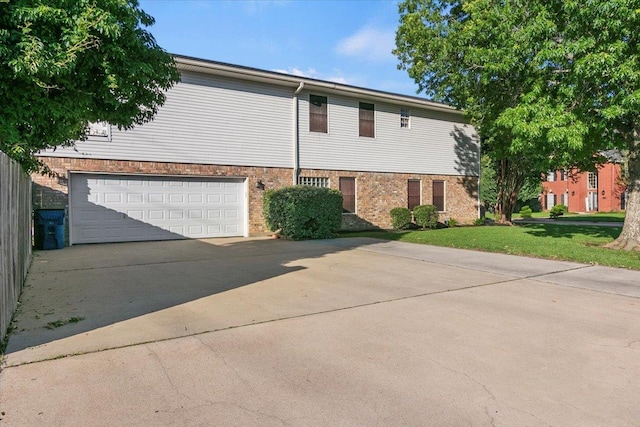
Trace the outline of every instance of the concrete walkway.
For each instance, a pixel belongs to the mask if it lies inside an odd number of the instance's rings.
[[[564,219],[559,220],[548,218],[537,218],[523,219],[519,218],[512,221],[516,224],[550,224],[563,225],[586,226],[615,227],[622,228],[624,224],[623,222],[609,222],[587,221],[575,221]]]
[[[488,253],[356,238],[309,242],[256,239],[221,239],[81,246],[36,254],[0,375],[0,424],[9,426],[60,425],[256,425],[637,425],[640,415],[640,272]],[[79,321],[48,329],[71,319]]]

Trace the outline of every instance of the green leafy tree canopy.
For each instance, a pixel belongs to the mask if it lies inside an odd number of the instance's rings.
[[[43,166],[35,157],[39,151],[60,146],[71,146],[74,141],[85,138],[88,122],[106,121],[124,130],[151,120],[165,99],[165,91],[180,79],[172,57],[158,46],[154,38],[145,28],[155,23],[153,18],[140,9],[136,0],[12,0],[0,4],[0,102],[3,110],[0,116],[0,149],[14,159],[21,163],[26,171],[43,171]]]
[[[400,4],[401,23],[396,36],[396,53],[402,65],[428,95],[465,109],[478,129],[483,142],[496,165],[499,178],[502,170],[527,170],[539,174],[547,170],[576,166],[582,169],[592,169],[599,151],[617,147],[628,154],[627,169],[629,186],[627,213],[623,231],[612,248],[640,249],[640,31],[640,0],[443,0],[407,0]],[[517,162],[518,168],[502,168],[507,162]]]

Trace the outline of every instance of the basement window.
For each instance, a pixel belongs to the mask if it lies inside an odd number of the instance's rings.
[[[298,176],[298,185],[301,185],[328,188],[329,186],[329,179],[326,177],[310,177]]]

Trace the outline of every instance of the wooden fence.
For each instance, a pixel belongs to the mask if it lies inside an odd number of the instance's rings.
[[[23,172],[20,166],[0,151],[0,342],[4,340],[17,306],[31,260],[32,250],[31,232],[32,202],[31,178]]]

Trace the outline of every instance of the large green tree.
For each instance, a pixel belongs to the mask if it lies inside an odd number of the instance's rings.
[[[14,159],[21,163],[26,171],[43,171],[43,165],[37,161],[36,154],[43,149],[72,145],[74,141],[85,137],[88,122],[106,121],[120,128],[127,129],[151,120],[165,99],[165,91],[180,79],[172,57],[157,45],[156,41],[146,28],[154,23],[153,18],[140,9],[137,0],[8,0],[0,3],[0,119],[0,149]]]
[[[638,47],[640,20],[640,0],[500,0],[435,1],[427,0],[407,0],[400,5],[401,22],[397,35],[397,54],[402,64],[427,94],[467,110],[494,160],[514,161],[536,173],[555,168],[576,166],[585,169],[594,167],[597,151],[615,147],[628,151],[629,202],[623,231],[612,247],[636,249],[640,246],[640,54]]]
[[[527,65],[535,55],[536,46],[523,41],[535,39],[535,34],[547,24],[537,9],[497,7],[479,12],[477,2],[450,1],[407,0],[400,5],[401,23],[397,32],[395,52],[406,70],[428,97],[464,109],[481,136],[483,152],[491,157],[495,175],[497,192],[495,208],[499,222],[509,222],[521,188],[528,180],[539,179],[541,173],[562,160],[562,156],[553,155],[554,147],[543,144],[542,134],[532,140],[519,140],[509,126],[501,126],[498,121],[504,111],[518,103],[519,94],[526,92],[531,84],[530,70]]]

